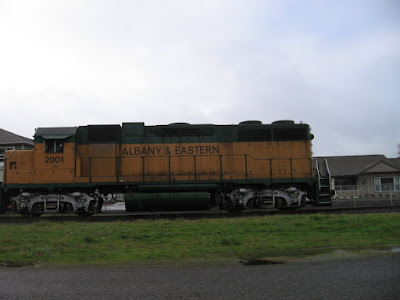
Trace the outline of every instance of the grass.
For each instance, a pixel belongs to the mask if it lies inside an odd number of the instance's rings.
[[[252,217],[228,219],[176,220],[142,220],[130,222],[100,223],[57,223],[42,221],[29,224],[0,224],[0,264],[19,264],[23,265],[44,264],[115,263],[123,263],[135,261],[188,260],[196,259],[211,260],[253,259],[277,257],[296,257],[326,253],[336,250],[357,251],[371,249],[377,250],[400,245],[400,213],[385,214],[345,215],[326,215],[322,214],[310,215]]]

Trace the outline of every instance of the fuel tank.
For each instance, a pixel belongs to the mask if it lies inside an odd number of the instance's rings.
[[[149,211],[153,210],[172,211],[197,210],[205,210],[209,209],[210,201],[210,194],[207,192],[180,192],[178,193],[141,193],[125,194],[125,204],[127,212],[140,211]]]

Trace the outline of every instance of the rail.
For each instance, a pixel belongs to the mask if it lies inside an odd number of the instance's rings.
[[[384,213],[400,212],[399,201],[394,205],[375,206],[321,207],[306,207],[296,210],[290,210],[264,209],[230,212],[223,210],[187,211],[189,212],[157,211],[127,213],[123,211],[117,211],[110,213],[104,212],[100,214],[96,214],[89,217],[83,216],[77,216],[73,214],[67,214],[57,215],[55,214],[43,215],[39,217],[24,217],[13,213],[0,215],[0,221],[2,224],[9,223],[29,223],[41,220],[56,222],[76,221],[77,222],[101,222],[124,221],[132,221],[142,219],[149,219],[153,220],[158,219],[197,219],[212,218],[210,219],[223,218],[237,218],[255,216],[278,215],[303,215],[326,214],[337,214]]]

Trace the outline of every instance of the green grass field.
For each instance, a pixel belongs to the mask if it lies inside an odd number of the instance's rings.
[[[189,260],[222,260],[300,257],[325,253],[337,250],[356,251],[372,249],[377,250],[400,246],[400,213],[388,214],[334,215],[321,214],[301,216],[302,215],[253,217],[227,219],[175,220],[143,220],[128,222],[100,223],[87,223],[71,222],[59,223],[40,221],[29,224],[0,224],[0,265],[17,264],[24,265],[39,264],[121,263],[142,261]]]

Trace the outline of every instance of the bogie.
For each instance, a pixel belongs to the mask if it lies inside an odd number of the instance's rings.
[[[101,211],[103,200],[102,196],[97,191],[90,195],[78,192],[70,193],[54,193],[42,194],[23,192],[12,198],[12,209],[16,212],[25,215],[40,215],[44,213],[54,214],[63,213],[92,214],[97,213]]]

